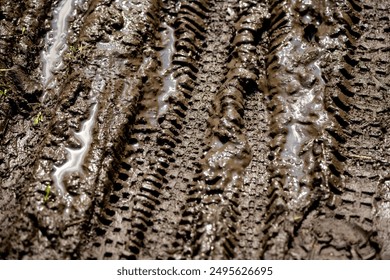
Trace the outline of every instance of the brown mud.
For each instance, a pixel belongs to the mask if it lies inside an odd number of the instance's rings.
[[[5,259],[390,259],[390,160],[389,116],[390,3],[378,0],[324,0],[320,1],[188,0],[32,0],[20,1],[0,0],[0,258]]]

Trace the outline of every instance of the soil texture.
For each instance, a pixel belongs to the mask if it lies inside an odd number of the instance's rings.
[[[0,258],[5,259],[390,259],[390,2],[378,0],[68,0],[0,0]]]

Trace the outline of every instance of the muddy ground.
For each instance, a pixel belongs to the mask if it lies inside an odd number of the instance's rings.
[[[389,122],[390,2],[379,0],[225,0],[55,0],[0,0],[0,257],[4,259],[390,259],[390,141]]]

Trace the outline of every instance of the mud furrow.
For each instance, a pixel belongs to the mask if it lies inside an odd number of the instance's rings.
[[[16,216],[15,210],[3,217],[8,209],[16,209],[20,198],[19,183],[25,180],[26,176],[21,176],[33,163],[31,156],[34,152],[26,152],[37,145],[42,134],[32,127],[32,120],[38,112],[37,107],[38,98],[41,89],[37,72],[37,68],[39,64],[39,53],[45,28],[41,23],[49,12],[51,4],[44,1],[27,1],[15,3],[11,1],[1,1],[0,48],[0,87],[2,107],[0,111],[0,136],[2,140],[0,155],[0,173],[4,179],[2,180],[1,197],[8,197],[9,199],[1,203],[0,223],[2,229],[8,228],[10,219],[14,220]],[[20,157],[24,164],[17,164],[15,159]],[[5,233],[1,231],[0,236]]]
[[[61,258],[75,257],[66,253],[71,250],[73,255],[79,241],[79,232],[88,218],[87,214],[91,207],[96,191],[94,187],[95,181],[102,156],[98,154],[97,162],[93,162],[89,155],[97,154],[104,146],[104,134],[109,134],[99,124],[95,125],[97,115],[105,107],[99,107],[99,101],[105,105],[103,96],[107,96],[107,74],[113,66],[120,68],[116,65],[126,61],[113,52],[102,52],[98,44],[91,46],[91,42],[97,42],[93,34],[88,34],[93,27],[97,29],[102,28],[101,15],[106,12],[112,15],[111,24],[120,28],[124,25],[120,13],[116,8],[95,3],[95,10],[91,11],[80,31],[81,44],[96,58],[84,65],[76,65],[69,77],[65,87],[61,89],[61,98],[57,108],[59,108],[52,121],[53,128],[44,145],[41,158],[35,168],[35,174],[32,185],[26,193],[25,203],[27,203],[26,209],[40,207],[40,215],[28,217],[34,222],[39,224],[40,231],[48,240],[52,240],[51,246],[62,244],[64,253]],[[52,88],[49,95],[42,102],[54,103],[59,94],[57,88]],[[42,199],[45,190],[49,190],[50,194],[48,202]],[[100,134],[92,136],[96,125]],[[35,246],[47,249],[40,242]],[[87,119],[81,126],[81,122],[87,115]],[[71,236],[77,237],[78,241],[72,240]],[[77,55],[82,55],[80,46]],[[104,120],[104,111],[99,118]],[[16,224],[16,228],[25,226]],[[59,258],[54,255],[49,258]],[[67,233],[70,226],[71,233]],[[61,242],[66,239],[63,245]],[[59,234],[59,238],[55,238]]]
[[[53,215],[54,217],[48,218],[52,214],[51,211],[58,211],[58,205],[47,211],[43,211],[42,215],[37,216],[28,212],[29,208],[42,210],[44,203],[43,195],[45,190],[50,191],[50,175],[45,177],[45,172],[44,168],[47,162],[61,163],[65,158],[64,151],[58,151],[57,149],[62,147],[59,142],[64,139],[67,140],[72,133],[69,131],[69,127],[65,122],[64,125],[60,125],[57,130],[52,131],[52,133],[45,137],[52,144],[41,140],[38,147],[46,153],[40,160],[39,164],[33,169],[35,171],[33,183],[25,183],[26,185],[23,189],[22,204],[20,216],[19,220],[14,223],[13,228],[18,234],[11,235],[10,238],[14,239],[18,242],[36,242],[34,250],[31,245],[30,250],[38,251],[41,244],[45,244],[43,248],[50,243],[49,239],[54,235],[52,230],[57,231],[59,226],[63,225],[57,215]],[[64,91],[80,90],[79,84],[79,80],[70,84]],[[66,94],[64,98],[58,102],[61,109],[75,104],[67,104],[68,100]],[[51,115],[40,112],[41,118],[34,120],[34,125],[38,125],[45,119]],[[23,252],[16,246],[14,250],[18,256],[25,255],[28,257],[32,252]],[[23,230],[20,228],[27,227],[31,229],[28,235],[19,235]],[[56,116],[59,120],[66,118],[66,112],[59,112]],[[79,107],[75,108],[79,114],[84,115],[85,111]],[[58,258],[58,255],[52,254],[48,251],[47,257],[54,258]],[[77,139],[73,138],[69,140],[77,147]],[[77,121],[73,123],[73,127],[77,127]],[[43,155],[38,152],[38,159]],[[51,169],[50,167],[46,174],[50,174]],[[59,212],[63,212],[62,206]],[[38,230],[32,230],[36,226]],[[64,131],[59,130],[64,127]],[[34,180],[43,180],[41,182]],[[55,104],[54,107],[59,105]]]
[[[238,238],[236,232],[239,215],[238,208],[238,202],[243,185],[243,175],[245,167],[249,164],[251,157],[250,149],[244,133],[244,122],[243,118],[244,112],[244,97],[246,92],[255,91],[259,73],[255,45],[255,38],[261,27],[264,11],[258,10],[251,10],[236,23],[236,35],[233,39],[233,50],[228,61],[228,71],[223,85],[214,98],[212,115],[209,121],[209,130],[206,136],[210,141],[202,162],[203,166],[200,174],[195,177],[196,184],[191,191],[187,208],[184,212],[181,224],[188,224],[187,218],[195,219],[190,223],[197,226],[186,233],[188,240],[188,251],[196,258],[231,258],[235,256],[235,249]],[[228,10],[233,8],[227,6]]]
[[[271,157],[273,161],[270,169],[273,174],[271,178],[269,194],[270,200],[269,213],[266,224],[263,257],[285,259],[291,242],[308,216],[321,207],[327,201],[332,201],[334,195],[340,193],[342,165],[337,158],[339,141],[342,141],[342,129],[332,112],[331,108],[341,103],[336,95],[330,102],[326,92],[326,79],[322,69],[329,51],[340,43],[333,37],[337,25],[329,27],[338,19],[344,20],[348,16],[344,13],[338,14],[342,4],[329,2],[304,4],[299,2],[293,3],[283,1],[271,3],[271,40],[269,49],[268,66],[269,109],[271,110]]]
[[[161,204],[161,193],[165,193],[170,192],[169,184],[168,180],[175,180],[175,177],[167,178],[166,176],[168,171],[173,168],[177,168],[176,157],[176,146],[182,142],[179,136],[183,126],[183,120],[187,113],[189,100],[192,98],[192,92],[195,85],[198,68],[197,62],[202,52],[202,40],[204,36],[205,25],[203,20],[206,16],[208,9],[208,1],[182,1],[176,17],[173,21],[173,26],[171,32],[168,28],[168,44],[167,49],[171,48],[171,54],[168,73],[165,73],[167,77],[163,80],[164,86],[161,93],[158,97],[158,109],[156,118],[159,125],[159,133],[156,138],[157,148],[154,153],[157,161],[150,164],[145,177],[141,184],[140,192],[135,195],[134,202],[134,212],[132,220],[150,220],[148,226],[154,228],[154,215],[157,205]],[[134,231],[135,238],[131,238],[129,246],[135,250],[140,250],[144,245],[145,234],[147,234],[147,228],[141,228]],[[155,197],[149,198],[150,194]],[[162,59],[164,62],[164,55]]]
[[[354,118],[356,114],[352,108],[356,101],[357,88],[350,85],[356,74],[354,69],[359,58],[356,54],[361,30],[360,19],[361,3],[347,1],[343,3],[337,3],[337,10],[342,12],[334,15],[339,23],[339,29],[333,29],[330,37],[339,40],[337,45],[328,44],[328,49],[334,53],[324,65],[324,76],[327,80],[326,93],[326,106],[329,113],[334,119],[333,127],[326,129],[335,145],[329,147],[328,159],[333,159],[329,167],[329,173],[327,177],[331,192],[326,206],[321,207],[308,219],[303,223],[300,234],[297,239],[302,251],[294,249],[289,253],[294,257],[304,255],[303,251],[307,252],[307,258],[318,259],[368,259],[377,257],[377,245],[372,237],[376,235],[372,223],[374,212],[373,206],[376,192],[376,188],[366,180],[365,183],[356,179],[360,176],[350,176],[356,167],[353,163],[350,144],[354,142],[355,132]],[[340,224],[337,228],[324,232],[325,228],[332,223]],[[342,241],[338,240],[338,236],[343,236]]]

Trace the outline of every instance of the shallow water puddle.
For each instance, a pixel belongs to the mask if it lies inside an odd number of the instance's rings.
[[[122,9],[127,10],[133,8],[138,8],[142,6],[142,1],[126,0],[116,0],[115,3],[119,5]]]
[[[174,29],[164,23],[163,27],[166,28],[161,34],[162,38],[162,42],[165,47],[160,53],[162,65],[161,75],[164,77],[163,82],[163,89],[158,96],[158,116],[160,116],[166,112],[168,108],[169,104],[168,100],[171,95],[175,92],[176,88],[176,81],[171,70],[173,54],[175,50],[174,44],[175,42]]]
[[[174,32],[173,28],[164,23],[160,26],[164,29],[160,31],[162,50],[157,53],[158,58],[161,63],[161,68],[154,73],[150,81],[153,85],[146,88],[143,99],[146,109],[141,112],[143,116],[152,127],[158,127],[158,118],[167,113],[170,103],[169,98],[176,93],[176,82],[172,68],[173,55],[175,51],[174,42],[175,44]],[[145,57],[142,65],[147,65],[151,62],[149,57]],[[155,80],[156,80],[160,83],[156,87]]]
[[[321,135],[329,119],[324,104],[324,91],[325,83],[322,77],[321,69],[318,64],[321,56],[311,47],[301,41],[293,38],[279,53],[279,63],[288,70],[283,81],[292,88],[298,86],[298,92],[281,92],[281,101],[285,107],[285,117],[288,122],[286,125],[287,129],[286,141],[280,155],[283,162],[285,162],[288,172],[284,186],[285,189],[291,189],[295,195],[295,202],[302,201],[308,192],[300,183],[309,171],[307,166],[309,159],[304,153],[305,146],[309,145],[312,141]],[[300,60],[313,53],[313,57],[303,64]],[[297,67],[289,69],[290,65],[296,65]]]
[[[75,137],[79,140],[81,144],[81,148],[77,149],[65,148],[68,153],[67,161],[63,165],[59,166],[54,166],[55,171],[52,176],[53,178],[54,184],[65,198],[69,202],[70,197],[67,191],[63,181],[65,175],[74,172],[78,172],[83,174],[83,166],[84,160],[92,143],[93,137],[92,133],[96,122],[98,109],[98,97],[99,93],[103,92],[106,83],[100,74],[96,74],[96,76],[93,81],[91,90],[89,94],[89,101],[91,105],[89,112],[89,117],[82,125],[80,131],[74,133]]]
[[[63,54],[67,49],[67,38],[69,31],[69,21],[72,15],[75,10],[75,2],[78,0],[62,0],[57,7],[53,12],[52,26],[52,30],[47,34],[45,42],[45,49],[42,53],[41,60],[43,68],[42,73],[42,81],[45,88],[55,87],[55,85],[52,81],[53,75],[54,73],[60,71],[64,67],[62,59]],[[42,101],[45,99],[46,93],[42,96]]]
[[[68,160],[66,163],[59,167],[55,167],[55,171],[53,175],[53,179],[55,184],[60,190],[63,195],[67,192],[63,183],[63,179],[64,175],[68,173],[82,170],[82,165],[87,152],[91,144],[92,140],[92,133],[95,122],[98,109],[98,104],[95,100],[95,102],[92,106],[90,115],[89,119],[85,121],[82,127],[80,132],[76,132],[75,135],[80,141],[83,146],[79,149],[75,149],[65,148],[69,155]]]

